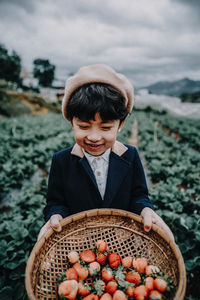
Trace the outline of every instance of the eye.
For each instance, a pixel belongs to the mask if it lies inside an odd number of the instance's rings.
[[[79,128],[82,129],[88,129],[90,127],[86,125],[79,125]]]
[[[107,131],[111,130],[112,127],[110,126],[104,126],[101,128],[105,131]]]

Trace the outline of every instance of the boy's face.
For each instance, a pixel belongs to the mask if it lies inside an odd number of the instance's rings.
[[[91,120],[87,122],[81,120],[76,117],[73,118],[72,123],[74,133],[74,137],[77,144],[81,147],[88,153],[94,156],[98,156],[104,153],[108,149],[112,147],[116,140],[117,134],[119,130],[123,127],[124,123],[123,121],[120,125],[120,120],[114,120],[103,122],[99,114],[100,113],[96,113],[95,120]]]

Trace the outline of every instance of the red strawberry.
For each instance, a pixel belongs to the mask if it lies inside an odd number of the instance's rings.
[[[97,253],[96,258],[97,262],[101,264],[101,265],[105,265],[107,257],[108,256],[102,253]]]
[[[118,287],[118,285],[116,281],[112,280],[108,282],[105,289],[107,293],[112,294],[114,294]]]
[[[154,279],[154,288],[161,292],[162,292],[166,291],[167,287],[167,283],[165,279],[163,278],[157,277],[159,278]]]
[[[135,287],[134,294],[136,300],[142,300],[146,299],[147,295],[148,295],[148,291],[146,287],[144,285],[140,285],[140,286]]]
[[[66,270],[66,276],[67,280],[73,280],[73,279],[77,281],[78,281],[78,276],[77,272],[74,268],[70,268]]]
[[[88,296],[86,295],[90,294],[90,289],[89,285],[84,283],[83,281],[79,281],[78,286],[78,294],[82,296]]]
[[[79,263],[78,262],[74,264],[73,267],[76,271],[78,275],[78,279],[81,280],[85,280],[88,276],[89,273],[87,268],[84,267]]]
[[[82,299],[83,300],[99,300],[99,296],[92,293]]]
[[[128,296],[129,297],[133,297],[134,295],[135,287],[134,286],[130,286],[125,290],[127,291],[125,291]]]
[[[65,297],[65,298],[73,300],[77,298],[76,297],[78,289],[78,284],[76,280],[68,280],[61,282],[59,285],[58,290],[58,294],[61,296]]]
[[[127,297],[123,291],[119,290],[118,290],[114,293],[113,298],[113,300],[127,300]]]
[[[136,269],[137,272],[141,273],[145,273],[146,268],[148,264],[147,259],[144,257],[139,258],[133,259],[133,268]]]
[[[85,250],[81,252],[80,255],[81,260],[87,263],[89,263],[94,262],[96,258],[95,255],[94,251],[92,250]]]
[[[113,269],[111,269],[107,267],[103,268],[101,272],[102,278],[103,280],[107,282],[113,279],[114,277],[112,270]]]
[[[135,283],[133,284],[139,285],[139,284],[141,281],[141,277],[139,273],[134,271],[131,271],[127,273],[125,278],[127,279],[125,280],[131,283]]]
[[[150,291],[149,298],[149,300],[162,300],[162,295],[159,291],[155,290],[151,290],[153,291]]]
[[[153,277],[149,277],[151,276],[147,277],[144,279],[144,284],[147,288],[149,290],[153,290],[154,286],[154,281]]]
[[[108,255],[108,259],[110,267],[112,268],[116,268],[120,265],[121,261],[121,259],[120,255],[119,255],[116,253],[112,253]]]
[[[106,293],[102,295],[100,299],[101,300],[112,300],[112,296],[108,293]]]
[[[132,266],[132,262],[133,260],[131,256],[129,256],[122,259],[122,265],[126,268],[131,268]]]
[[[102,240],[98,240],[96,243],[96,245],[98,252],[101,252],[102,253],[106,251],[107,249],[107,243],[106,242]]]

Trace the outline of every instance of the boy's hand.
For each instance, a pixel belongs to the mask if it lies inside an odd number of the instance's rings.
[[[142,210],[141,215],[143,219],[144,226],[144,230],[147,232],[149,232],[152,226],[152,224],[156,224],[157,226],[161,228],[161,230],[165,232],[165,234],[167,234],[170,240],[174,242],[174,237],[172,232],[165,222],[150,208],[148,207],[146,207]]]
[[[51,217],[47,222],[41,229],[39,233],[38,238],[37,240],[39,240],[51,227],[54,231],[59,232],[63,229],[62,228],[60,222],[63,218],[61,215],[57,214],[53,215]]]

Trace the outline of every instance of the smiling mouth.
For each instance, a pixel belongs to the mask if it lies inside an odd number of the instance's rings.
[[[98,148],[103,145],[101,144],[91,144],[85,143],[88,147],[97,148]]]

